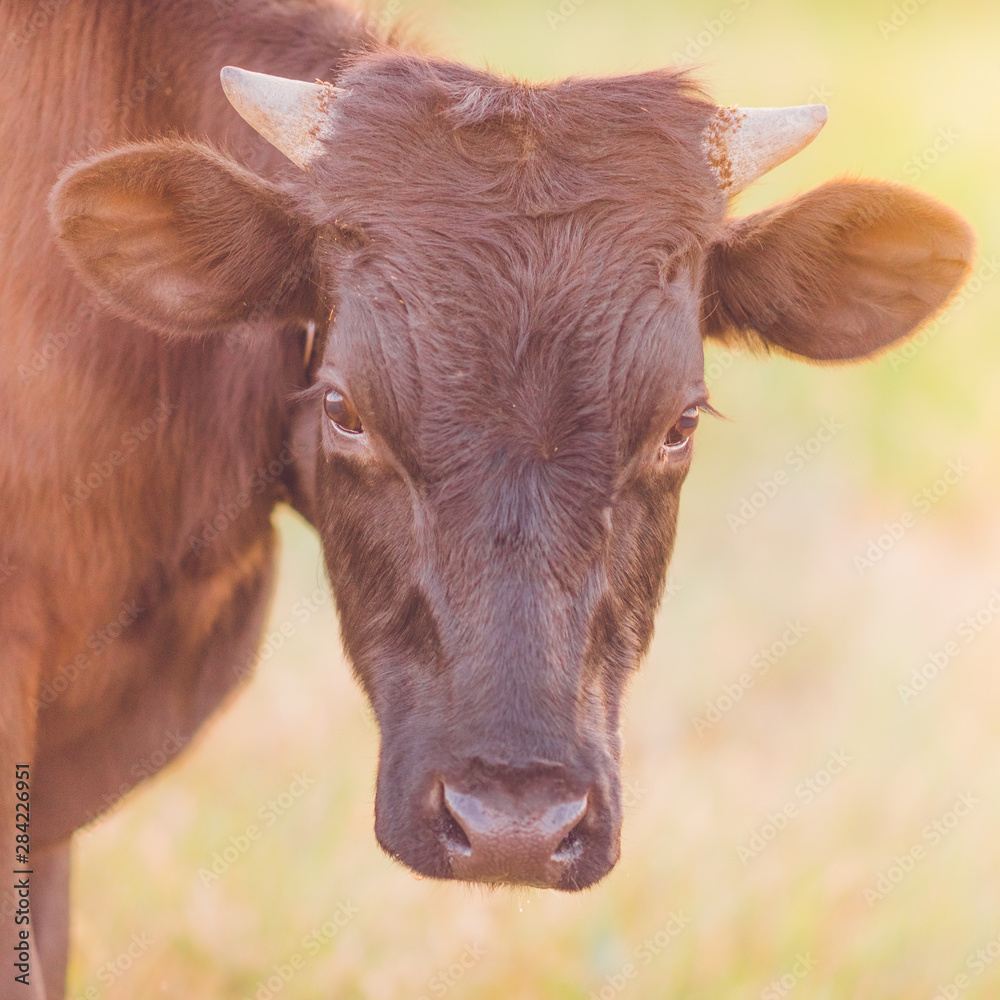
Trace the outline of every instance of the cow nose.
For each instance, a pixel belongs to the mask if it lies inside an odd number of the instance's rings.
[[[446,824],[442,839],[454,877],[469,881],[510,883],[543,887],[559,887],[584,849],[582,826],[588,807],[588,796],[569,793],[562,782],[544,778],[523,781],[509,778],[492,781],[466,793],[443,782],[441,788],[441,809]]]

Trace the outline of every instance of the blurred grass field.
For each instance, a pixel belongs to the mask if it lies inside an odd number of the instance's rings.
[[[679,542],[652,651],[628,698],[625,774],[629,792],[621,863],[605,882],[585,894],[491,891],[418,880],[380,854],[371,831],[377,731],[342,655],[329,598],[308,612],[299,601],[325,589],[317,540],[301,521],[282,511],[283,566],[270,629],[284,641],[264,656],[257,677],[209,726],[181,760],[76,839],[71,997],[249,1000],[336,998],[612,999],[995,1000],[1000,990],[1000,624],[989,605],[1000,582],[1000,394],[995,392],[1000,354],[995,328],[1000,282],[986,265],[978,283],[918,347],[863,366],[832,370],[709,350],[713,403],[731,419],[704,423],[682,505]],[[736,210],[751,211],[836,176],[861,175],[909,182],[958,208],[978,229],[981,267],[1000,254],[999,135],[992,103],[1000,89],[1000,9],[974,0],[799,4],[786,0],[680,0],[669,5],[631,0],[509,0],[481,3],[398,1],[442,53],[535,79],[641,70],[692,57],[717,102],[762,105],[826,102],[831,120],[816,144],[748,191]],[[921,691],[899,692],[931,655],[947,663]],[[753,496],[780,470],[788,479],[757,511]]]

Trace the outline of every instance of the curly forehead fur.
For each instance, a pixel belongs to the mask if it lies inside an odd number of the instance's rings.
[[[694,223],[718,211],[722,201],[703,157],[701,134],[715,108],[681,72],[661,71],[614,79],[570,80],[548,85],[526,84],[455,64],[388,50],[361,57],[336,80],[347,93],[335,105],[336,136],[316,168],[325,194],[367,207],[394,184],[393,204],[494,205],[529,215],[575,211],[597,200],[646,209],[657,202]]]

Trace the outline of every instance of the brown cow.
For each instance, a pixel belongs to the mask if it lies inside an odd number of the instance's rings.
[[[56,995],[65,970],[68,837],[151,770],[135,763],[176,753],[247,668],[264,621],[273,571],[272,508],[290,500],[319,528],[347,650],[382,728],[375,833],[389,853],[424,875],[580,889],[601,879],[617,861],[621,816],[618,702],[650,639],[700,410],[707,409],[701,337],[737,336],[805,358],[836,361],[869,356],[906,335],[945,302],[967,273],[973,238],[959,217],[923,196],[893,185],[840,181],[740,221],[727,218],[727,197],[811,140],[824,120],[821,109],[719,111],[682,75],[665,72],[536,88],[378,43],[357,17],[322,1],[223,3],[66,0],[37,27],[33,3],[7,3],[0,32],[17,40],[5,62],[3,229],[0,494],[8,530],[0,543],[0,831],[15,829],[14,764],[31,764],[31,989],[15,988],[7,957],[0,997]],[[226,70],[223,81],[236,108],[296,165],[287,164],[244,126],[225,101],[216,74],[228,62],[277,76]],[[16,959],[21,925],[5,915],[0,946]]]

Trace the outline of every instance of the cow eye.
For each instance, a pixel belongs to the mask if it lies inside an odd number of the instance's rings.
[[[686,448],[699,423],[700,411],[699,406],[692,406],[683,412],[681,416],[668,433],[665,442],[666,451],[677,454]]]
[[[363,433],[363,426],[356,408],[342,393],[336,390],[330,390],[326,395],[324,401],[325,414],[340,432],[355,435]]]

